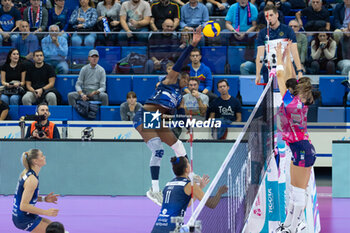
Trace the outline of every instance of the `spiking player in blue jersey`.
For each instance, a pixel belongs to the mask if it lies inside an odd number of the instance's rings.
[[[194,33],[193,31],[193,38],[191,44],[183,52],[172,69],[168,74],[161,82],[153,94],[145,103],[142,109],[135,114],[134,121],[134,126],[140,134],[151,151],[152,153],[150,161],[150,166],[152,181],[152,188],[147,192],[147,196],[158,205],[161,205],[163,198],[162,193],[159,188],[159,179],[160,165],[164,152],[162,142],[163,142],[170,146],[174,151],[177,157],[182,157],[186,156],[186,151],[181,141],[177,139],[173,132],[168,128],[162,128],[164,127],[150,129],[150,128],[145,129],[143,126],[145,112],[152,112],[152,123],[155,118],[159,119],[162,114],[174,115],[181,103],[182,99],[181,91],[187,84],[189,77],[188,73],[180,73],[184,62],[192,50],[198,43],[201,39],[201,29],[199,26]]]
[[[41,151],[37,149],[32,149],[22,154],[22,163],[25,168],[21,174],[18,182],[14,199],[12,215],[12,219],[15,226],[19,229],[35,233],[45,233],[47,227],[51,222],[50,220],[39,216],[40,215],[52,216],[55,217],[58,213],[58,209],[52,208],[46,210],[35,207],[36,201],[43,201],[57,204],[57,195],[50,193],[45,197],[39,196],[39,173],[42,167],[46,165],[46,161],[45,157]]]
[[[175,230],[176,226],[174,223],[171,223],[171,217],[183,217],[191,199],[191,182],[189,178],[190,170],[190,165],[186,157],[171,157],[172,168],[174,173],[176,177],[166,184],[166,186],[163,191],[163,195],[164,197],[161,210],[159,215],[153,228],[152,233],[167,233]],[[209,177],[206,175],[204,175],[200,182],[199,186],[194,182],[193,189],[193,196],[195,199],[202,200],[204,193],[202,190],[209,182]],[[215,196],[208,199],[205,205],[211,208],[215,208],[219,202],[222,194],[227,192],[227,186],[221,186],[218,190]]]

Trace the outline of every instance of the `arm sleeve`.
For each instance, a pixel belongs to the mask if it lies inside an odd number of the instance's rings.
[[[39,44],[38,39],[36,35],[33,35],[32,39],[30,40],[29,44],[28,48],[29,46],[29,53],[33,52],[39,49]]]
[[[46,8],[42,8],[42,20],[40,28],[43,30],[41,31],[46,31],[48,24],[48,12]]]
[[[206,69],[206,73],[205,86],[206,84],[205,89],[207,89],[209,91],[213,90],[212,89],[212,84],[213,82],[211,70],[208,68]]]
[[[77,92],[80,91],[82,91],[82,86],[85,73],[85,67],[83,67],[80,71],[77,82],[76,83],[75,88]]]
[[[74,10],[70,17],[69,22],[69,24],[74,25],[76,25],[77,20],[78,16],[78,10],[80,9],[75,9],[77,10]]]
[[[102,92],[105,92],[106,88],[106,74],[104,69],[102,68],[100,76],[101,74],[101,76],[99,85],[101,87],[97,90],[101,93]]]
[[[120,108],[120,112],[121,120],[123,121],[127,121],[129,120],[127,115],[127,111],[126,107],[127,103],[125,102],[121,104]]]
[[[68,47],[67,40],[63,37],[61,37],[61,40],[59,44],[60,44],[59,47],[59,55],[65,57],[67,57],[68,53]]]
[[[176,62],[173,68],[172,69],[177,72],[180,72],[182,67],[185,60],[188,56],[192,50],[194,46],[190,45],[189,46],[185,48],[181,55]]]
[[[66,23],[63,28],[63,29],[65,32],[68,31],[69,27],[69,20],[71,16],[72,12],[70,9],[69,9],[66,16]]]
[[[185,20],[185,16],[184,18],[185,12],[184,7],[181,7],[180,22],[180,27],[181,29],[185,27],[186,25]]]
[[[332,40],[330,45],[329,48],[324,50],[324,54],[327,59],[330,60],[334,58],[335,57],[336,49],[336,42],[333,40]]]
[[[56,125],[54,126],[53,139],[60,139],[60,134]]]
[[[96,9],[92,8],[88,14],[87,13],[87,18],[84,20],[87,20],[83,23],[85,28],[91,28],[96,24],[98,16],[97,17],[97,13]]]

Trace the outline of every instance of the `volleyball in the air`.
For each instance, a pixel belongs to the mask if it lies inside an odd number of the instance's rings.
[[[208,21],[204,26],[202,31],[204,35],[204,36],[209,37],[215,37],[219,36],[221,30],[220,26],[217,22],[213,21]]]

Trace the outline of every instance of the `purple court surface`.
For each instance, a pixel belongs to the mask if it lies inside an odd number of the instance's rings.
[[[49,219],[62,222],[70,233],[149,233],[155,221],[160,208],[145,197],[141,196],[119,196],[115,197],[103,196],[65,196],[60,198],[57,205],[45,203],[38,203],[37,207],[46,208],[57,207],[60,211],[57,217],[49,217]],[[336,199],[331,197],[331,187],[322,187],[318,187],[318,197],[321,222],[322,232],[327,233],[340,233],[349,232],[350,227],[350,199]],[[13,196],[0,196],[0,233],[11,233],[24,232],[15,228],[11,219],[11,212]]]

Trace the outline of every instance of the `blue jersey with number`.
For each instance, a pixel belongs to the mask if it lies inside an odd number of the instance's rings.
[[[19,221],[24,220],[28,219],[26,218],[32,219],[32,218],[37,216],[37,215],[26,212],[21,211],[20,209],[20,205],[24,189],[23,185],[27,179],[30,175],[34,175],[38,180],[39,181],[39,177],[37,176],[33,170],[29,170],[23,177],[19,179],[16,190],[16,193],[14,197],[14,200],[12,213],[13,217],[16,217]],[[33,194],[33,196],[29,203],[29,204],[34,205],[38,202],[37,201],[39,193],[39,183]]]
[[[176,225],[173,223],[171,223],[171,217],[176,217],[178,216],[183,217],[190,201],[191,197],[185,193],[184,188],[190,181],[189,179],[182,177],[177,177],[172,180],[166,184],[166,186],[163,191],[163,202],[160,214],[159,215],[152,231],[152,233],[161,232],[166,232],[173,231]]]
[[[173,111],[180,105],[182,98],[180,85],[179,87],[179,81],[175,84],[166,85],[161,82],[159,86],[156,89],[152,96],[147,99],[145,103],[148,104],[152,104],[159,105],[163,107],[172,111]]]

